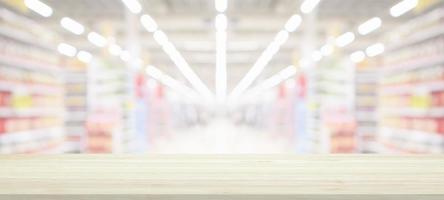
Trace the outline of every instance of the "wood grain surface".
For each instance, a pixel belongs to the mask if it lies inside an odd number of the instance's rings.
[[[296,199],[357,199],[444,199],[444,156],[433,155],[417,156],[346,155],[319,155],[307,156],[285,155],[48,155],[42,156],[8,155],[0,157],[0,199],[152,199]]]

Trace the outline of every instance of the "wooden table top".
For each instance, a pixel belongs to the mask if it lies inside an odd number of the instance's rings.
[[[2,155],[0,159],[0,199],[20,199],[26,194],[33,194],[25,199],[76,199],[101,194],[93,199],[187,199],[242,199],[311,199],[332,199],[387,199],[396,197],[396,199],[444,199],[444,156],[435,155],[415,156],[348,155],[316,155],[308,156],[286,155],[47,155],[39,156],[17,155]]]

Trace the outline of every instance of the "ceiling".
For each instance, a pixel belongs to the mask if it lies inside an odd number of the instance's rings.
[[[143,5],[143,12],[151,15],[165,32],[191,66],[210,88],[214,88],[215,48],[215,32],[213,21],[216,14],[213,0],[139,0]],[[228,36],[228,52],[229,88],[233,87],[243,77],[275,35],[284,25],[287,19],[293,14],[299,13],[300,0],[229,0],[227,15],[229,19]],[[345,51],[350,51],[362,48],[374,42],[381,33],[395,25],[398,21],[388,16],[389,8],[399,0],[322,0],[314,17],[314,23],[306,23],[296,32],[291,34],[289,39],[262,74],[262,78],[268,77],[272,73],[293,63],[301,54],[301,48],[304,43],[304,32],[312,27],[315,31],[312,47],[318,48],[330,37],[348,31],[356,30],[357,25],[370,18],[376,16],[383,18],[385,28],[371,36],[358,38],[356,42]],[[34,14],[29,14],[41,23],[58,31],[64,39],[82,48],[92,51],[99,51],[88,43],[84,36],[75,36],[60,28],[58,19],[67,15],[87,26],[89,30],[94,30],[108,36],[114,37],[118,43],[124,46],[127,40],[128,24],[129,19],[126,9],[120,0],[43,0],[55,9],[54,17],[44,19]],[[183,79],[176,69],[171,61],[162,50],[154,41],[151,34],[143,30],[139,25],[141,52],[145,59],[179,79]]]

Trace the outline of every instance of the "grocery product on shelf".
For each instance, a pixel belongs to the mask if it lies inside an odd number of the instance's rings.
[[[66,152],[83,152],[85,149],[86,123],[87,115],[87,83],[86,68],[85,64],[82,64],[71,60],[66,62],[66,67],[64,79],[65,79],[65,106],[66,112],[65,121],[66,141],[65,146]]]
[[[63,80],[57,74],[63,69],[59,63],[60,57],[50,45],[48,38],[52,38],[52,33],[26,18],[15,14],[5,9],[1,9],[0,12],[0,153],[54,153],[63,152],[64,136],[64,126],[63,122],[64,108],[63,94],[64,90]]]
[[[439,8],[414,19],[394,31],[391,35],[404,38],[398,42],[390,43],[388,50],[384,57],[384,66],[380,83],[380,94],[379,106],[381,111],[379,120],[380,124],[379,138],[384,147],[384,151],[399,153],[439,153],[444,152],[444,133],[443,129],[444,111],[443,103],[444,85],[444,28],[444,8]]]
[[[361,63],[357,65],[355,70],[356,74],[355,81],[355,114],[357,123],[358,151],[364,153],[374,153],[378,151],[377,134],[377,129],[378,125],[377,120],[378,111],[377,113],[378,93],[378,72],[379,68],[382,64],[378,61],[372,60],[372,61]]]

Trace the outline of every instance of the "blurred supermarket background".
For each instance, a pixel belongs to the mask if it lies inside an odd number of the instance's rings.
[[[444,1],[440,0],[170,0],[0,0],[0,154],[29,153],[289,153],[301,154],[322,153],[444,153]]]

